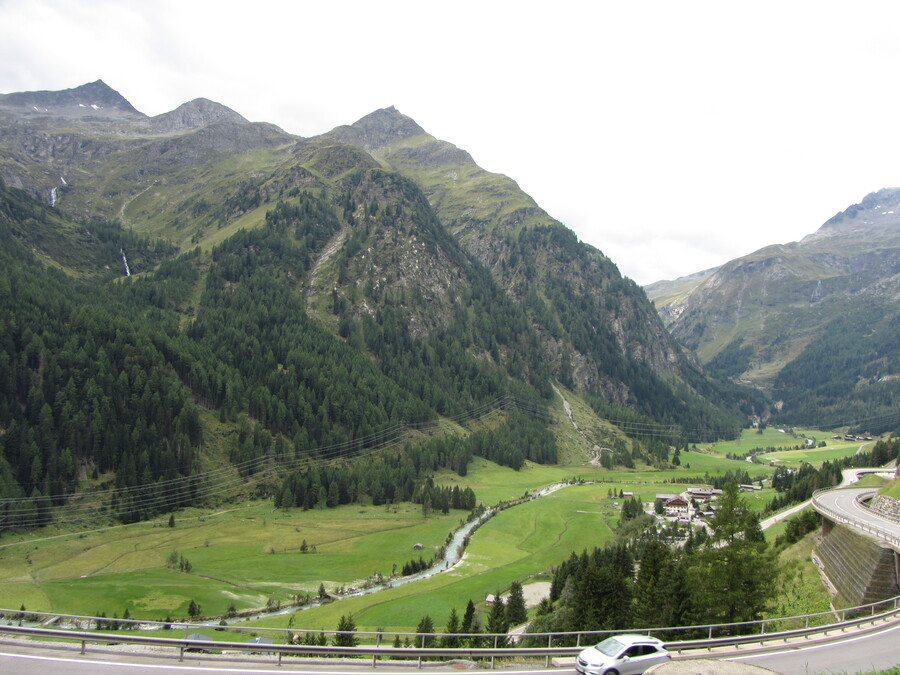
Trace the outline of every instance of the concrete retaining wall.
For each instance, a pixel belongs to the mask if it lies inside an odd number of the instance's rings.
[[[828,578],[835,587],[842,602],[850,606],[857,606],[893,597],[898,594],[898,570],[895,552],[889,548],[884,548],[877,542],[839,524],[834,524],[829,528],[824,528],[824,535],[817,547],[817,554]]]

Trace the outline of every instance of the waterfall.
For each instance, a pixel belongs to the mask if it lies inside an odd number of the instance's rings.
[[[50,206],[53,207],[55,206],[57,199],[57,189],[58,188],[54,187],[50,189]]]
[[[120,251],[125,272],[126,276],[130,276],[130,270],[126,257],[122,248],[120,248]]]

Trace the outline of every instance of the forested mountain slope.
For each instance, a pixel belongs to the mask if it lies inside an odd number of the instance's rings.
[[[708,379],[669,337],[640,288],[620,276],[614,265],[536,207],[508,178],[486,174],[466,158],[474,193],[425,177],[421,165],[391,159],[377,127],[369,146],[357,132],[370,126],[370,119],[317,138],[301,139],[201,98],[154,118],[145,117],[101,81],[69,91],[0,95],[0,230],[3,264],[0,268],[0,372],[0,496],[31,500],[16,516],[38,522],[75,493],[115,487],[101,500],[106,511],[127,520],[224,492],[209,483],[209,467],[254,491],[302,504],[350,499],[421,498],[426,472],[442,466],[465,472],[466,459],[477,453],[518,468],[524,459],[556,461],[540,412],[558,382],[590,400],[600,414],[626,425],[662,424],[668,441],[734,434],[742,421],[739,405],[759,407],[759,401]],[[385,463],[363,472],[296,474],[282,483],[284,468],[340,455],[345,460],[383,441],[387,429],[406,429],[497,405],[502,399],[524,409],[487,437],[473,434],[468,442],[405,445],[401,455],[420,454],[398,493]],[[379,112],[398,139],[422,133],[414,122],[392,110]],[[453,148],[427,136],[424,145]],[[526,205],[509,213],[510,197]],[[490,182],[501,186],[499,193],[483,192]]]
[[[676,290],[671,283],[659,283],[648,289],[672,333],[697,352],[709,371],[724,376],[743,379],[771,392],[778,405],[777,419],[791,423],[852,424],[874,433],[897,428],[896,398],[900,390],[900,344],[896,328],[900,320],[900,189],[886,189],[871,194],[826,222],[819,230],[797,243],[770,246],[726,264],[684,289]]]
[[[733,409],[741,405],[747,413],[764,408],[762,398],[709,381],[658,321],[643,291],[629,279],[622,277],[614,263],[598,250],[578,241],[574,233],[546,213],[508,177],[481,170],[468,153],[428,134],[412,120],[392,107],[374,112],[353,124],[333,130],[325,137],[354,144],[420,185],[439,219],[473,256],[489,268],[495,280],[526,312],[552,360],[553,375],[568,386],[586,393],[599,414],[621,420],[635,417],[723,431],[730,423],[701,404],[701,397],[721,402]]]

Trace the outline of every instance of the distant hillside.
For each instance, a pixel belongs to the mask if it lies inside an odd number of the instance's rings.
[[[658,281],[644,287],[645,292],[654,304],[659,308],[672,308],[665,311],[679,311],[681,301],[688,296],[710,276],[716,272],[719,268],[714,268],[682,277],[675,280]],[[663,313],[663,318],[668,326],[672,323],[673,318]]]
[[[770,392],[778,405],[778,419],[796,422],[857,423],[873,431],[897,427],[895,398],[900,380],[900,347],[896,329],[900,307],[900,189],[885,189],[870,195],[827,221],[819,230],[797,243],[770,246],[730,262],[712,272],[677,281],[657,283],[647,289],[665,323],[677,338],[697,353],[710,373],[750,382]]]

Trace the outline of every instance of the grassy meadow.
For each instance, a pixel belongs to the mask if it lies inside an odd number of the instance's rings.
[[[238,612],[292,602],[298,597],[316,596],[322,583],[330,594],[378,575],[389,576],[411,560],[431,558],[468,514],[459,512],[425,514],[418,505],[352,506],[318,510],[276,510],[268,499],[215,510],[191,509],[175,513],[175,527],[168,527],[168,514],[153,521],[87,531],[45,531],[0,537],[0,608],[80,614],[97,614],[161,620],[186,617],[191,600],[200,604],[203,616],[222,616],[232,607]],[[749,430],[737,441],[697,447],[681,454],[682,466],[670,469],[607,470],[589,463],[543,466],[529,463],[518,472],[475,457],[465,478],[449,472],[434,476],[437,484],[469,486],[486,505],[512,500],[546,485],[572,483],[549,495],[500,512],[472,535],[464,559],[452,569],[421,581],[296,612],[292,624],[295,629],[333,630],[342,615],[352,614],[359,630],[413,631],[421,617],[428,613],[440,630],[453,607],[461,615],[469,599],[482,607],[486,595],[507,589],[511,582],[546,579],[546,573],[570,555],[611,541],[619,516],[619,491],[629,491],[648,502],[658,493],[680,492],[687,485],[679,481],[746,470],[755,481],[771,473],[773,466],[727,458],[760,447],[786,448],[764,456],[784,455],[783,462],[818,462],[857,451],[858,443],[798,451],[790,448],[805,442],[772,429],[760,434]],[[774,494],[766,489],[744,495],[753,510],[761,510]],[[253,621],[259,627],[286,628],[290,617],[282,615]],[[179,571],[182,558],[190,563],[190,573]]]
[[[23,603],[30,610],[93,614],[100,611],[121,616],[127,608],[131,616],[152,619],[186,616],[191,599],[200,604],[208,615],[222,615],[231,604],[239,611],[265,606],[269,600],[286,603],[295,595],[315,594],[323,582],[328,590],[379,573],[389,576],[395,562],[400,567],[414,556],[413,545],[422,543],[426,556],[442,544],[448,532],[457,526],[464,513],[423,517],[419,507],[409,504],[387,507],[347,507],[330,510],[277,512],[267,500],[234,509],[211,514],[194,511],[176,514],[175,528],[166,527],[167,519],[42,540],[8,537],[0,542],[0,606],[17,609]],[[166,565],[172,553],[191,562],[190,574]],[[305,540],[309,553],[301,552]]]

